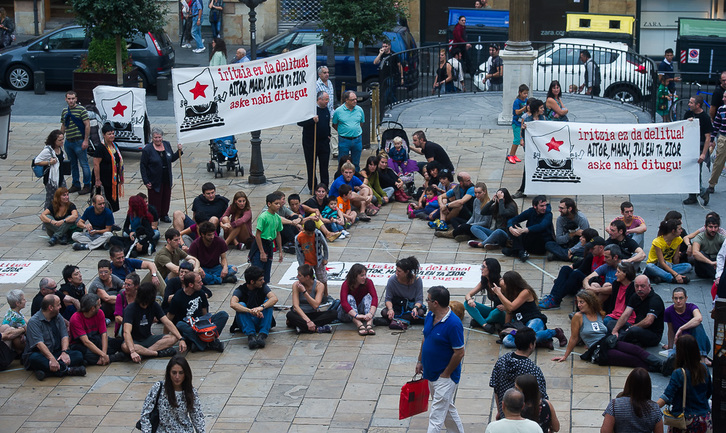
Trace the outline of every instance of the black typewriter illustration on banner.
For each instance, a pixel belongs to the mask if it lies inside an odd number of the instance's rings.
[[[180,132],[190,131],[220,126],[224,125],[224,119],[219,116],[218,104],[216,100],[217,87],[215,87],[210,70],[206,69],[190,80],[179,84],[177,87],[182,99],[181,104],[185,107],[184,118],[180,127]]]
[[[133,110],[134,102],[134,96],[131,90],[116,97],[107,99],[102,99],[100,105],[102,110],[101,117],[104,123],[110,123],[115,131],[115,141],[136,144],[142,143],[143,139],[136,132],[134,126],[135,111]]]
[[[573,159],[571,153],[574,147],[570,140],[570,133],[568,124],[559,129],[540,136],[530,136],[535,147],[534,157],[537,161],[537,166],[531,177],[532,182],[559,182],[580,183],[581,179],[573,170]]]

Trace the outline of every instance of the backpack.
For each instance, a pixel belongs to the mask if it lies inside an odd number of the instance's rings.
[[[33,173],[36,178],[42,178],[49,169],[49,166],[46,166],[36,165],[34,157],[31,161],[31,168]],[[43,150],[49,149],[48,145]]]
[[[220,335],[216,325],[211,322],[212,315],[209,313],[198,318],[188,318],[187,320],[193,330],[197,333],[197,337],[202,341],[208,343],[212,342]]]

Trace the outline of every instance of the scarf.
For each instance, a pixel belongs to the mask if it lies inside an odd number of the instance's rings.
[[[112,166],[112,199],[118,202],[118,198],[124,196],[124,192],[123,185],[124,181],[123,172],[123,158],[116,144],[112,143],[114,149],[119,158],[119,162],[118,166],[112,150],[109,146],[105,146],[111,158]]]

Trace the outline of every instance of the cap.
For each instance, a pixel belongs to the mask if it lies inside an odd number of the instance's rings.
[[[604,246],[606,245],[606,241],[601,237],[599,236],[595,236],[591,241],[586,244],[586,248],[591,248],[595,246]]]

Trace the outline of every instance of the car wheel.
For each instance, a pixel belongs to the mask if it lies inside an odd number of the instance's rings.
[[[376,78],[372,78],[365,81],[364,80],[363,87],[363,91],[368,92],[370,92],[372,89],[372,85],[375,84],[373,83],[378,84],[378,79]]]
[[[624,85],[620,85],[608,91],[608,97],[615,100],[627,103],[633,104],[637,104],[641,99],[641,93],[632,87]]]
[[[6,75],[6,83],[14,90],[24,90],[29,89],[32,84],[32,74],[29,68],[26,66],[18,64],[10,67]]]
[[[138,80],[140,83],[140,87],[143,88],[148,89],[149,87],[149,83],[148,79],[143,72],[139,71],[138,76]]]

